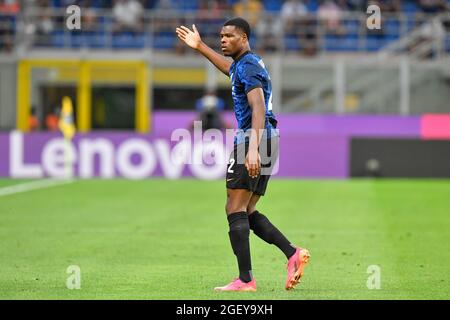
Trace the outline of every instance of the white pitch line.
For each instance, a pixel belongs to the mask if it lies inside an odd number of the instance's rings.
[[[44,179],[42,180],[34,181],[16,185],[0,188],[0,197],[14,194],[26,192],[34,190],[43,189],[72,183],[76,180],[70,179]]]

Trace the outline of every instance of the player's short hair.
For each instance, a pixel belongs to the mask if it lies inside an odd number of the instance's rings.
[[[224,26],[234,26],[242,31],[246,34],[248,40],[249,39],[250,39],[251,30],[249,24],[245,19],[238,17],[227,20],[223,25]]]

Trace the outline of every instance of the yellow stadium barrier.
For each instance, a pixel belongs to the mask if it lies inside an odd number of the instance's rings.
[[[135,121],[135,128],[137,132],[144,133],[149,132],[150,128],[150,112],[151,108],[149,96],[150,92],[150,86],[149,69],[146,61],[127,60],[85,60],[63,59],[59,60],[29,59],[18,62],[17,81],[17,129],[25,132],[29,131],[29,126],[28,119],[31,108],[31,77],[33,69],[41,68],[57,70],[54,81],[71,82],[76,83],[77,89],[77,103],[76,107],[77,115],[77,130],[82,133],[90,131],[91,127],[91,98],[92,84],[95,83],[133,84],[136,88]]]

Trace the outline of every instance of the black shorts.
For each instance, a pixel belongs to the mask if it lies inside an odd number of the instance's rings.
[[[227,167],[226,178],[226,187],[230,189],[245,189],[253,192],[253,193],[261,196],[265,194],[266,188],[271,175],[278,164],[277,162],[279,151],[279,137],[271,137],[273,138],[261,140],[259,151],[261,158],[261,169],[260,173],[257,177],[253,178],[250,177],[245,166],[245,156],[247,155],[249,143],[248,140],[244,143],[234,146],[234,149],[230,156]]]

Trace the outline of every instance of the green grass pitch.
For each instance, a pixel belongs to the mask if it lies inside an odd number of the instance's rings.
[[[258,288],[257,293],[219,293],[212,290],[216,286],[226,284],[237,275],[236,262],[229,243],[227,219],[224,212],[225,190],[224,181],[170,180],[153,179],[141,181],[113,180],[85,180],[55,187],[0,197],[0,299],[448,299],[450,290],[450,180],[291,180],[273,179],[269,184],[267,195],[260,201],[259,208],[294,243],[308,248],[312,256],[301,284],[293,291],[285,292],[285,258],[279,250],[251,234],[251,249],[253,269]],[[67,267],[75,264],[81,269],[81,290],[70,290],[66,288]],[[380,266],[380,289],[368,289],[367,280],[370,275],[367,271],[370,265]],[[24,183],[17,180],[0,180],[0,189],[10,185]]]

